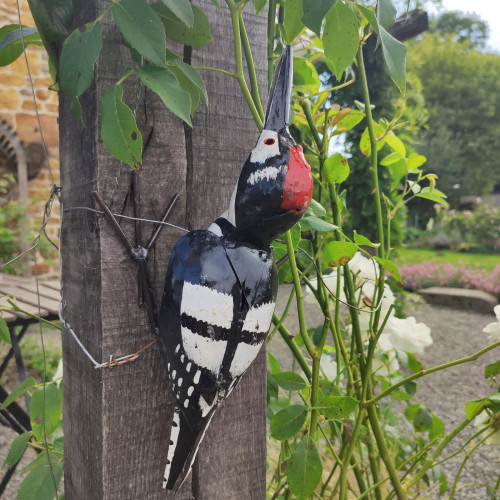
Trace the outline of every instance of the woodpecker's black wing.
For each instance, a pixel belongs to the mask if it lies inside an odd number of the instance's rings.
[[[210,231],[199,230],[188,233],[178,241],[172,252],[167,272],[160,314],[160,337],[172,387],[177,400],[170,440],[164,484],[167,489],[177,489],[189,472],[206,429],[218,404],[230,393],[259,351],[270,326],[276,292],[276,281],[269,252],[230,243]]]

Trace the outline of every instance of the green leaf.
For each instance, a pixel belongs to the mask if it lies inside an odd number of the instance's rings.
[[[318,92],[321,84],[317,71],[313,64],[307,59],[298,57],[294,57],[293,68],[293,86],[296,91],[308,94],[314,94]]]
[[[316,486],[320,481],[322,473],[322,465],[320,456],[313,440],[307,435],[294,449],[288,461],[287,474],[288,485],[291,492],[300,498],[309,497],[313,492]]]
[[[330,419],[342,420],[347,417],[358,407],[359,403],[357,400],[349,396],[336,396],[332,395],[324,396],[320,395],[316,404],[315,407],[319,413]]]
[[[441,471],[439,475],[439,486],[440,484],[439,492],[440,496],[444,495],[445,492],[449,489],[445,473],[443,472],[445,471]]]
[[[18,24],[14,24],[1,27],[0,30],[0,66],[7,66],[17,59],[23,52],[23,40],[25,46],[34,45],[42,46],[43,44],[37,29],[23,26],[22,35]]]
[[[335,153],[326,159],[324,163],[322,171],[322,175],[326,182],[332,184],[336,183],[340,183],[344,181],[348,178],[350,171],[348,161],[343,155],[339,153]]]
[[[313,215],[319,217],[325,216],[326,214],[326,209],[318,202],[314,199],[311,199],[311,203],[306,212],[307,215]]]
[[[194,22],[194,15],[192,7],[189,0],[162,0],[163,2],[175,16],[187,26],[192,29]]]
[[[29,412],[30,420],[33,432],[36,438],[39,442],[43,442],[45,436],[51,435],[56,429],[61,419],[61,401],[59,391],[55,384],[49,384],[44,387],[40,387],[35,390],[32,396],[30,403]]]
[[[5,320],[4,319],[0,317],[0,339],[10,345],[12,345],[11,342],[11,338],[9,329],[7,324]]]
[[[27,392],[33,388],[36,384],[36,380],[32,377],[28,377],[25,381],[20,384],[12,391],[1,405],[0,408],[2,410],[6,408],[16,399],[23,394]]]
[[[392,150],[400,154],[401,158],[406,156],[406,149],[403,143],[398,137],[391,133],[385,137],[385,142],[390,146]]]
[[[432,424],[429,430],[429,438],[432,442],[433,439],[440,438],[444,438],[445,428],[443,421],[440,418],[433,414],[432,419]]]
[[[279,386],[286,390],[291,391],[297,391],[303,389],[307,384],[302,377],[298,374],[290,371],[286,371],[273,374],[275,380]]]
[[[192,28],[188,28],[184,23],[180,22],[170,9],[160,2],[151,5],[160,18],[163,24],[169,39],[185,45],[201,48],[209,43],[213,40],[210,30],[209,22],[207,17],[203,11],[194,5],[192,5],[194,20]]]
[[[353,257],[358,250],[357,246],[353,243],[344,241],[334,241],[327,244],[323,252],[323,257],[325,264],[329,267],[337,267],[346,265]]]
[[[112,6],[112,12],[117,25],[125,40],[140,54],[152,63],[158,66],[164,66],[166,58],[166,39],[164,26],[160,19],[154,10],[142,0],[119,0]]]
[[[406,54],[407,50],[405,45],[394,38],[384,28],[380,26],[380,37],[385,63],[391,77],[403,95],[405,94],[406,86]]]
[[[330,223],[318,218],[314,216],[304,216],[301,220],[301,225],[304,230],[311,229],[320,232],[327,232],[332,231],[338,229],[338,227]]]
[[[487,379],[500,373],[500,361],[495,362],[497,363],[490,364],[485,367],[484,378]]]
[[[361,137],[360,142],[360,149],[363,155],[367,158],[371,153],[371,143],[368,128],[365,128]],[[375,135],[376,139],[380,138],[384,134],[385,130],[380,124],[376,123],[374,128],[375,130]],[[377,141],[377,145],[376,148],[378,152],[385,144],[386,139],[385,137],[382,139]]]
[[[403,159],[401,155],[397,152],[392,152],[381,160],[380,163],[383,166],[389,166]]]
[[[393,25],[396,17],[396,9],[393,4],[391,0],[378,0],[376,8],[376,15],[378,22],[379,26],[381,26],[387,30]]]
[[[338,0],[303,0],[303,13],[302,22],[319,36],[321,35],[321,25],[324,18],[333,7],[337,4]]]
[[[425,405],[421,405],[415,415],[413,419],[413,423],[414,427],[417,432],[422,432],[429,429],[432,425],[433,421],[431,412]]]
[[[28,443],[32,435],[32,431],[28,431],[19,435],[13,440],[6,458],[3,464],[4,467],[6,465],[10,468],[17,464],[17,463],[21,458],[28,445]]]
[[[62,461],[54,458],[54,455],[51,454],[51,461],[49,465],[46,454],[45,453],[46,463],[33,468],[25,478],[19,488],[17,496],[18,500],[54,500],[56,493],[56,488],[59,484],[63,473],[63,465]],[[56,486],[53,484],[55,479]]]
[[[337,124],[337,126],[333,135],[337,135],[352,129],[364,119],[365,115],[362,111],[355,110],[351,110],[348,114],[344,115],[344,116]]]
[[[394,262],[390,260],[381,258],[379,257],[374,257],[382,266],[384,268],[400,283],[402,283],[402,280],[399,272]]]
[[[412,170],[419,167],[424,164],[427,160],[428,159],[424,156],[416,153],[412,153],[408,156],[407,161],[407,165],[409,170]]]
[[[101,27],[101,23],[96,21],[85,25],[82,29],[75,29],[64,42],[60,58],[59,70],[61,87],[68,96],[72,98],[80,96],[89,86],[94,76],[94,66],[102,46]]]
[[[200,96],[202,96],[207,106],[208,106],[208,97],[203,80],[197,71],[191,66],[181,61],[177,61],[175,66],[169,66],[169,70],[174,74],[182,88],[190,93],[191,99],[191,114],[193,113],[198,105]]]
[[[406,160],[402,159],[388,166],[388,168],[393,178],[393,188],[397,188],[401,180],[406,175],[407,171],[407,166],[405,161]]]
[[[127,105],[122,102],[123,89],[120,85],[116,85],[105,95],[102,101],[102,120],[101,137],[106,147],[111,154],[125,163],[136,169],[140,167],[142,162],[142,137],[137,127],[133,113]]]
[[[73,20],[73,4],[72,0],[32,0],[29,4],[35,22],[43,38],[52,41],[57,41],[66,38],[69,33],[69,28]]]
[[[289,230],[290,232],[291,237],[292,241],[292,246],[296,251],[301,240],[301,226],[300,222],[298,222]]]
[[[286,35],[284,40],[286,44],[292,44],[295,39],[301,34],[304,29],[304,25],[302,21],[303,11],[302,0],[288,0],[283,4],[284,12],[284,18],[283,27]]]
[[[268,0],[254,0],[254,8],[257,16],[267,3]]]
[[[342,74],[345,70],[352,62],[357,52],[359,44],[358,21],[356,16],[350,7],[339,1],[329,12],[326,16],[322,39],[326,55],[333,65],[335,76],[340,82]]]
[[[415,196],[419,197],[433,201],[440,204],[447,204],[446,199],[445,201],[446,195],[437,189],[435,189],[431,192],[429,187],[425,187]]]
[[[489,398],[485,398],[481,399],[467,402],[465,406],[465,411],[466,417],[470,420],[479,414],[489,403]]]
[[[167,108],[191,126],[190,112],[191,108],[191,98],[189,92],[183,89],[175,76],[169,69],[150,66],[145,66],[134,70],[144,84],[153,91],[160,97]]]
[[[279,363],[273,355],[269,352],[267,352],[268,360],[270,369],[272,374],[280,372],[280,367]]]
[[[415,358],[414,354],[410,353],[407,353],[408,365],[409,369],[414,373],[416,373],[422,370],[423,370],[423,365]]]
[[[354,241],[357,245],[364,246],[368,246],[374,248],[378,248],[380,245],[380,243],[374,243],[364,236],[359,234],[354,230],[354,238],[353,236]]]
[[[285,440],[290,439],[298,433],[302,428],[307,418],[308,410],[306,406],[302,405],[292,405],[276,413],[271,420],[270,424],[271,436],[276,439],[281,440]]]
[[[369,8],[362,5],[357,4],[356,7],[366,19],[368,22],[372,27],[376,33],[378,36],[379,34],[379,26],[378,22],[376,18],[375,12],[370,9]]]

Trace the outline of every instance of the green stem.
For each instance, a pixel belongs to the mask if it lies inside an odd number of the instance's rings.
[[[240,13],[242,8],[243,8],[241,3],[235,4],[234,0],[225,0],[230,10],[232,23],[236,70],[235,75],[246,102],[259,131],[262,130],[263,123],[252,97],[245,80],[243,68],[241,35],[240,28]]]
[[[465,456],[459,468],[455,477],[454,483],[448,500],[452,500],[457,490],[458,481],[467,462],[472,455],[478,447],[484,443],[487,439],[498,431],[494,429],[485,436],[468,452],[466,452]]]
[[[472,419],[465,419],[452,431],[445,436],[440,444],[436,449],[432,455],[422,464],[418,472],[411,480],[407,481],[406,485],[408,490],[412,486],[418,483],[430,468],[433,467],[436,460],[448,444],[454,438],[470,423]]]
[[[304,100],[300,103],[305,115],[309,128],[314,140],[318,150],[320,154],[322,153],[323,143],[318,133],[310,107],[308,102]]]
[[[316,350],[313,345],[309,337],[305,321],[305,316],[303,298],[303,294],[300,281],[299,274],[295,258],[295,254],[290,231],[285,231],[285,238],[291,271],[296,294],[296,299],[299,322],[299,330],[305,346],[308,352],[313,359],[317,356]]]
[[[283,323],[287,316],[288,316],[289,310],[293,301],[293,298],[295,294],[295,290],[293,287],[289,297],[285,308],[280,318],[279,319],[278,323],[274,324],[273,330],[269,333],[267,338],[266,340],[267,344],[271,340],[275,333]]]
[[[378,177],[377,141],[375,131],[374,123],[371,111],[370,99],[366,73],[364,64],[362,43],[360,44],[357,55],[357,61],[360,75],[360,79],[366,116],[367,124],[371,147],[370,162],[370,169],[372,176],[372,183],[374,190],[374,198],[376,218],[377,235],[380,246],[378,249],[378,255],[383,258],[385,254],[384,245],[384,237],[381,200]]]
[[[317,400],[319,388],[320,370],[320,361],[323,349],[329,329],[330,320],[325,317],[322,333],[317,348],[317,355],[313,359],[313,368],[312,379],[311,396],[310,400],[312,409],[311,412],[310,429],[309,433],[312,439],[315,439],[318,422],[318,410],[315,408]]]
[[[376,409],[374,406],[369,406],[367,409],[371,427],[379,450],[380,455],[385,465],[392,484],[396,493],[397,498],[400,500],[407,500],[407,495],[400,481],[397,469],[395,467],[389,452],[379,421]]]
[[[462,358],[427,369],[423,369],[401,380],[378,395],[365,403],[366,406],[371,406],[391,393],[395,390],[408,382],[422,377],[422,376],[454,366],[476,360],[484,354],[499,346],[500,346],[500,341],[497,341],[469,356]]]
[[[29,312],[19,307],[15,301],[9,298],[7,301],[12,307],[1,307],[0,310],[7,310],[5,311],[11,310],[16,311],[21,313],[45,324],[57,330],[62,331],[62,326],[55,323],[47,320],[39,316]]]
[[[221,69],[217,68],[201,66],[193,66],[194,69],[207,71],[218,72],[228,76],[235,79],[237,78],[237,75],[226,70]]]
[[[269,0],[268,14],[267,35],[267,48],[268,70],[268,89],[270,89],[274,72],[274,41],[276,22],[276,0]]]
[[[339,481],[340,485],[339,500],[347,500],[348,485],[347,476],[348,469],[347,464],[351,462],[354,450],[357,444],[359,434],[365,417],[366,409],[361,408],[357,416],[354,428],[351,435],[351,440],[348,446],[345,450],[345,454],[341,457],[343,461],[344,465],[341,470]]]
[[[248,37],[243,19],[242,12],[240,12],[240,26],[241,38],[246,59],[248,72],[250,80],[251,95],[260,117],[263,122],[264,119],[264,113],[261,102],[258,87],[257,79],[254,62]]]
[[[292,336],[288,330],[284,325],[279,325],[278,330],[281,335],[283,339],[287,344],[295,358],[301,367],[308,380],[312,380],[312,372],[305,358],[299,348],[295,343]],[[273,314],[273,322],[275,325],[279,323],[279,317],[275,314]]]
[[[359,490],[361,492],[365,491],[367,488],[366,484],[363,477],[361,470],[360,470],[358,465],[354,456],[351,456],[351,464],[356,480],[358,484]]]
[[[374,484],[372,486],[375,491],[375,496],[376,500],[382,500],[382,495],[379,483],[380,479],[379,461],[377,459],[378,455],[375,449],[373,441],[373,436],[370,434],[367,441],[368,457],[369,458],[370,468]]]
[[[133,68],[129,68],[125,73],[117,82],[115,85],[115,86],[120,85],[122,84],[124,80],[130,76],[135,72]]]

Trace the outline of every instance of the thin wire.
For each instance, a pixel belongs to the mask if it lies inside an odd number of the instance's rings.
[[[13,258],[2,265],[2,269],[6,267],[19,259],[36,248],[40,242],[41,236],[45,231],[45,229],[51,217],[54,198],[57,196],[59,200],[59,193],[61,188],[53,185],[50,195],[49,200],[45,203],[44,215],[41,227],[37,235],[34,239],[31,247],[17,255]]]
[[[138,218],[119,214],[115,214],[111,214],[115,217],[120,218],[136,221],[148,222],[160,225],[164,225],[178,229],[186,233],[190,231],[179,226],[166,222],[158,220],[154,220],[142,218]],[[82,207],[76,206],[78,207],[72,207],[64,209],[67,213],[69,211],[84,210],[93,212],[99,215],[104,215],[104,212],[88,207]]]
[[[138,351],[132,354],[121,356],[115,359],[114,355],[110,355],[108,361],[100,363],[92,356],[81,341],[69,322],[64,318],[63,311],[65,307],[65,302],[63,298],[62,262],[62,254],[61,249],[62,233],[65,215],[70,209],[64,209],[63,201],[59,198],[62,215],[59,233],[59,238],[58,242],[59,246],[59,271],[61,298],[58,305],[58,315],[62,324],[70,333],[83,352],[92,363],[95,369],[112,368],[115,366],[121,366],[128,362],[134,362],[142,352],[154,344],[157,340],[156,338],[146,346],[142,348]],[[74,207],[77,208],[81,208],[96,212],[96,210],[84,207]]]
[[[47,163],[50,179],[53,186],[55,183],[54,178],[51,167],[46,145],[40,120],[37,102],[31,73],[27,56],[26,49],[24,41],[23,29],[21,19],[21,15],[20,11],[19,0],[16,0],[17,9],[18,17],[18,21],[21,33],[21,41],[26,65],[31,88],[32,97],[34,104],[38,127],[42,142],[42,145]],[[56,497],[57,499],[57,492]]]

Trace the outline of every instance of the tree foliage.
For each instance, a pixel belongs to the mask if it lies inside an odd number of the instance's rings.
[[[449,34],[453,35],[453,40],[460,43],[468,41],[472,47],[484,48],[489,36],[489,28],[488,23],[483,20],[475,13],[465,13],[458,11],[452,11],[441,14],[430,26],[431,33],[439,33],[443,35]]]
[[[450,203],[457,205],[461,196],[487,194],[500,180],[500,166],[497,159],[498,138],[500,133],[500,123],[498,119],[500,111],[500,83],[498,76],[500,69],[500,55],[480,52],[467,42],[456,42],[451,35],[443,37],[435,34],[426,34],[423,40],[409,48],[409,69],[416,74],[422,83],[424,96],[429,113],[428,128],[421,136],[421,144],[417,149],[428,157],[427,169],[437,173],[440,178],[440,187],[450,198]]]

